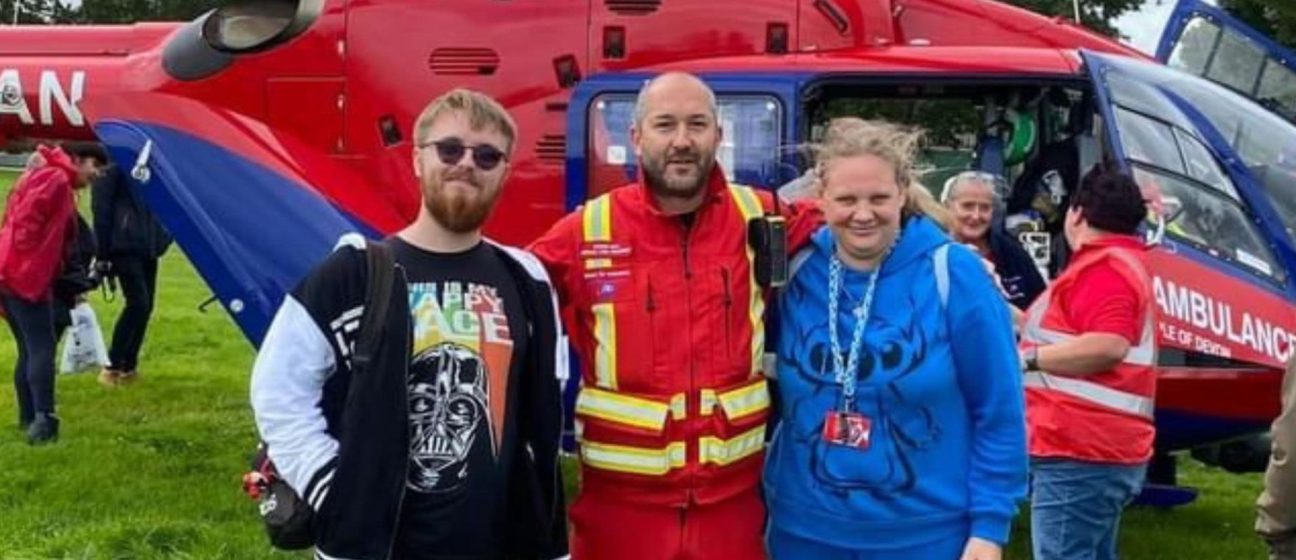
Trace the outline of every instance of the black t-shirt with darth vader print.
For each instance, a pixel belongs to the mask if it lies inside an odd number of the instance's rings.
[[[513,388],[521,374],[527,342],[526,322],[520,295],[500,255],[484,242],[462,253],[434,253],[417,248],[399,238],[390,239],[396,261],[404,270],[409,286],[409,308],[412,318],[412,353],[408,377],[411,448],[409,468],[394,556],[400,559],[496,559],[503,555],[499,532],[503,522],[508,466],[514,456]]]

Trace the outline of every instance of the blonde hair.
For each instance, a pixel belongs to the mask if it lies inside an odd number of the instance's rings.
[[[905,210],[912,214],[923,215],[930,219],[947,232],[951,230],[954,222],[952,214],[947,207],[939,203],[933,194],[924,186],[916,182],[908,188]]]
[[[830,121],[822,142],[810,146],[815,160],[814,172],[820,192],[828,170],[836,160],[864,155],[870,155],[881,159],[889,164],[895,171],[895,181],[905,198],[904,212],[910,215],[917,214],[927,216],[947,230],[952,222],[950,214],[919,181],[915,166],[918,150],[923,137],[923,130],[884,121],[867,120],[856,117],[841,117]]]
[[[489,127],[498,130],[505,138],[508,145],[501,148],[506,152],[511,152],[516,140],[517,130],[515,122],[505,109],[494,99],[482,93],[462,88],[457,88],[446,92],[429,103],[418,117],[413,128],[413,137],[416,145],[424,144],[428,132],[436,120],[443,115],[455,112],[466,113],[471,127],[475,130],[482,130]]]

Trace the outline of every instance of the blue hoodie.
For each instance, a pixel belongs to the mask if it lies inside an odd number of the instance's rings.
[[[842,387],[835,382],[826,328],[829,258],[836,244],[826,226],[814,234],[809,254],[782,295],[778,372],[782,419],[768,453],[764,480],[772,524],[780,530],[837,547],[858,550],[879,550],[914,547],[946,539],[971,536],[1006,544],[1018,502],[1025,498],[1028,468],[1021,369],[1007,306],[978,257],[962,245],[952,244],[948,252],[949,294],[945,307],[938,296],[932,252],[950,241],[928,218],[915,217],[906,221],[898,244],[883,264],[858,361],[855,410],[871,419],[871,446],[865,451],[825,443],[821,435],[826,412],[838,409]],[[839,338],[844,362],[854,325],[853,309],[863,296],[869,275],[846,268],[843,284],[848,294],[839,301]]]

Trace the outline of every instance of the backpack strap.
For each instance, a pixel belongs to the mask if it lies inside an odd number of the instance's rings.
[[[794,278],[799,269],[803,267],[813,253],[815,248],[808,246],[795,253],[789,265],[788,280],[790,284],[792,278]]]
[[[948,263],[949,243],[945,243],[932,252],[932,260],[937,289],[942,310],[947,310],[950,285],[950,280]]]
[[[352,360],[353,374],[365,371],[371,363],[377,346],[385,329],[393,286],[395,262],[390,247],[380,241],[366,242],[364,251],[366,258],[367,271],[366,280],[366,293],[361,322]]]

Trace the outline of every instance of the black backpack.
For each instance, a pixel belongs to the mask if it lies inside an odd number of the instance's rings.
[[[271,543],[275,548],[286,550],[304,549],[314,545],[312,524],[313,510],[279,475],[268,455],[266,444],[260,441],[251,465],[252,470],[243,476],[243,491],[258,502],[258,509]],[[364,311],[352,361],[353,375],[367,369],[371,363],[387,318],[394,275],[394,260],[390,247],[378,242],[369,242],[365,251],[368,271]]]

